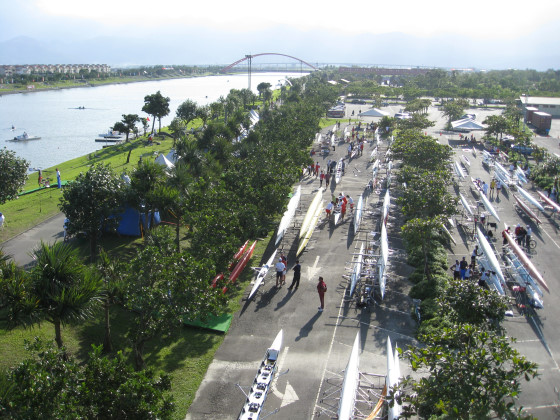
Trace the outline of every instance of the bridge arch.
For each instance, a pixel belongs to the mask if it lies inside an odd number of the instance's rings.
[[[259,56],[267,55],[271,55],[287,57],[295,60],[315,70],[319,69],[307,62],[296,57],[284,54],[278,53],[258,53],[260,54],[248,55],[225,67],[220,70],[221,73],[225,73],[235,66],[247,60],[252,59]]]

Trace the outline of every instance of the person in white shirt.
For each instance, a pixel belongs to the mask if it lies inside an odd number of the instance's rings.
[[[2,212],[1,214],[0,212],[0,229],[4,229],[3,228],[5,221],[5,217]]]
[[[284,271],[286,267],[284,263],[282,262],[282,258],[279,258],[279,259],[275,266],[276,270],[276,287],[279,287],[279,283],[282,279],[284,274]]]

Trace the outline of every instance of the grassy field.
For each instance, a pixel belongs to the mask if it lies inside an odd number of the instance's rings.
[[[87,155],[57,165],[60,172],[62,180],[73,180],[80,172],[86,172],[90,166],[99,163],[109,163],[116,173],[129,172],[137,165],[140,158],[145,159],[155,158],[159,153],[167,154],[172,148],[173,140],[169,138],[158,138],[152,145],[148,146],[145,137],[117,145],[108,147]],[[49,178],[51,186],[29,194],[21,195],[18,199],[5,203],[1,208],[6,218],[5,228],[0,233],[0,242],[4,241],[51,217],[59,212],[58,206],[61,192],[56,186],[56,166],[43,170],[43,177]],[[23,190],[28,191],[38,188],[38,173],[31,173]],[[126,161],[130,151],[130,159],[128,165]]]

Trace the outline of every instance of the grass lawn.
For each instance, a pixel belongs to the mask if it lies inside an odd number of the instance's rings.
[[[1,206],[1,210],[7,220],[4,228],[0,233],[0,243],[26,230],[55,215],[59,212],[58,206],[61,193],[56,187],[56,167],[60,170],[62,180],[73,180],[79,173],[88,171],[90,166],[99,163],[109,163],[116,173],[129,172],[137,166],[139,159],[153,159],[160,153],[167,154],[172,148],[173,140],[167,137],[156,140],[153,145],[148,147],[145,136],[141,138],[124,143],[108,147],[78,158],[65,162],[53,167],[43,170],[43,177],[50,180],[51,188],[44,188],[38,191],[24,195]],[[28,191],[38,188],[38,173],[31,173],[23,190]],[[127,165],[127,159],[130,151],[130,159]]]

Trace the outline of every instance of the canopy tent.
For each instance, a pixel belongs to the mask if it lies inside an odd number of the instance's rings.
[[[458,120],[451,122],[452,129],[455,131],[464,131],[483,130],[486,128],[481,124],[471,119],[467,118],[465,119]]]
[[[157,226],[161,221],[159,212],[155,211],[153,220],[151,216],[151,212],[147,213],[141,213],[138,210],[128,206],[120,216],[120,222],[117,228],[117,232],[122,235],[133,236],[142,236],[142,232],[148,229],[152,221]]]
[[[171,169],[175,166],[165,155],[161,154],[155,159],[155,162],[161,165],[166,167],[167,169]]]
[[[169,153],[165,156],[169,162],[170,161],[172,164],[176,164],[177,160],[177,158],[176,151],[173,149],[171,149]]]
[[[376,108],[372,108],[358,115],[361,115],[359,116],[382,117],[391,115],[389,113]]]

